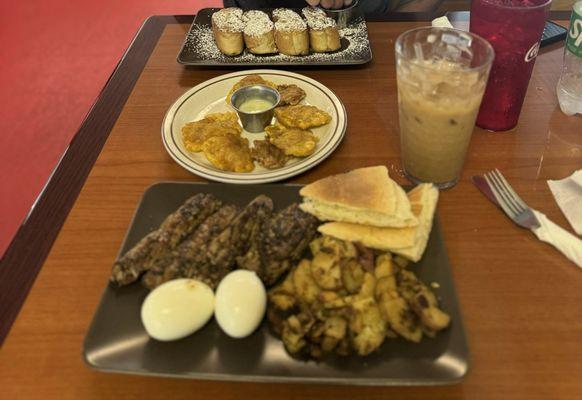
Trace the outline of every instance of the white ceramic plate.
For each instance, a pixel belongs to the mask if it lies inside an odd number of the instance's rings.
[[[215,181],[240,184],[253,184],[280,181],[302,173],[318,164],[331,155],[343,138],[347,127],[347,116],[343,104],[333,92],[319,82],[305,76],[291,72],[274,70],[247,70],[219,76],[194,87],[177,99],[167,112],[162,125],[162,138],[165,148],[173,159],[184,168],[197,175]],[[213,166],[202,153],[194,153],[188,152],[182,142],[181,129],[188,122],[202,119],[207,113],[234,111],[224,100],[231,87],[245,76],[258,73],[266,80],[279,84],[295,84],[306,92],[306,97],[302,103],[313,105],[329,113],[332,118],[329,124],[312,130],[319,140],[314,153],[308,157],[290,159],[284,167],[272,170],[266,169],[256,163],[253,172],[241,173],[222,171]],[[264,139],[264,133],[255,134],[244,131],[242,135],[251,143],[255,140]]]

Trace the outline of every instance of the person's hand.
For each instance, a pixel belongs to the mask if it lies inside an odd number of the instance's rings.
[[[323,8],[340,9],[351,5],[352,4],[352,0],[306,0],[306,1],[309,5],[314,7],[319,5],[319,6]]]

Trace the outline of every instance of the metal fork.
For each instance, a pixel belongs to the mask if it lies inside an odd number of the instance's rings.
[[[518,225],[524,228],[531,229],[539,227],[540,223],[529,206],[519,197],[498,169],[496,169],[484,174],[485,179],[490,187],[498,203],[506,214]]]
[[[472,181],[481,192],[491,201],[502,209],[509,218],[519,226],[531,230],[539,240],[551,244],[569,259],[582,269],[582,241],[570,233],[551,221],[543,214],[531,209],[517,194],[499,171],[495,170],[485,173],[483,177],[477,175],[472,177]]]

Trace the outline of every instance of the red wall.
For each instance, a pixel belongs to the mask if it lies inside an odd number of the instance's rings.
[[[200,8],[221,5],[221,0],[35,0],[17,1],[1,0],[0,5],[0,240],[0,256],[4,252],[72,137],[121,56],[141,24],[148,16],[158,14],[193,14]]]

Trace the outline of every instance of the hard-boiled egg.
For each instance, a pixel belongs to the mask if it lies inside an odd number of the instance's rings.
[[[141,312],[141,318],[144,326],[150,337],[162,341],[178,340],[191,334],[204,326],[213,315],[214,307],[214,294],[211,288],[204,283],[193,279],[179,279],[169,281],[159,286],[149,293],[142,305]]]
[[[266,292],[263,283],[254,272],[246,270],[236,270],[225,276],[220,283],[216,291],[215,306],[215,317],[222,330],[231,337],[240,338],[248,336],[258,327],[262,320],[266,309]]]

